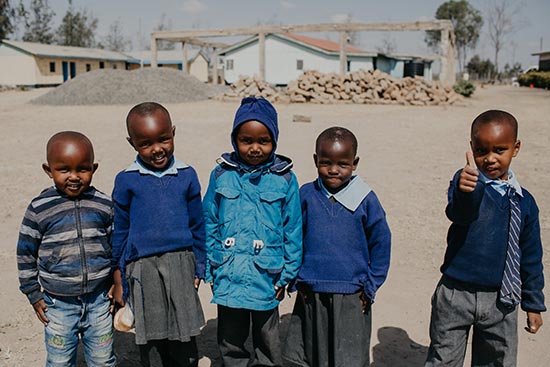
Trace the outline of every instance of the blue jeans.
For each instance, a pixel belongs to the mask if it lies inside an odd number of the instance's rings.
[[[76,366],[77,348],[80,339],[82,340],[87,367],[104,366],[115,366],[116,360],[113,350],[113,339],[112,316],[109,310],[110,303],[107,289],[79,296],[60,296],[44,293],[44,300],[48,308],[46,315],[50,321],[45,328],[45,339],[47,355],[46,367]]]

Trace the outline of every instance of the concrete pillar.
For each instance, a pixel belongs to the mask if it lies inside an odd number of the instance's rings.
[[[339,39],[340,51],[339,55],[340,65],[340,75],[343,76],[346,74],[347,68],[347,56],[346,52],[347,40],[347,36],[346,32],[339,32]]]
[[[157,60],[157,41],[155,37],[153,36],[151,36],[151,68],[156,68],[158,67]]]
[[[441,31],[441,69],[440,80],[447,86],[451,86],[455,84],[456,80],[455,70],[454,33],[446,28]]]
[[[213,53],[213,67],[212,74],[213,84],[217,85],[218,83],[218,67],[219,69],[218,61],[219,57],[218,53],[218,49],[215,47],[214,46]]]
[[[186,73],[187,74],[189,73],[188,54],[188,43],[187,43],[184,41],[182,41],[182,72]]]
[[[265,71],[266,73],[265,63],[266,59],[265,58],[265,33],[261,33],[257,36],[259,36],[259,76],[262,81],[265,81]]]

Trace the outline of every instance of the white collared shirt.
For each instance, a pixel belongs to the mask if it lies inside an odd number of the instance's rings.
[[[494,180],[488,178],[479,171],[479,179],[487,185],[489,185],[493,188],[499,193],[503,196],[507,194],[507,190],[509,186],[513,187],[519,195],[523,197],[522,190],[520,185],[514,173],[510,169],[508,172],[508,180],[499,180],[501,179]]]
[[[330,193],[323,184],[321,179],[318,177],[318,183],[323,193],[326,197],[330,199],[331,197],[349,210],[353,212],[356,210],[364,199],[372,190],[370,186],[358,176],[352,176],[350,183],[346,187],[334,194]]]
[[[174,157],[172,157],[172,161],[170,165],[165,170],[161,171],[155,171],[151,170],[140,163],[138,156],[137,155],[135,161],[125,170],[126,172],[133,171],[139,171],[139,173],[152,175],[158,177],[162,177],[168,174],[177,175],[177,170],[189,167],[187,164],[178,160]]]

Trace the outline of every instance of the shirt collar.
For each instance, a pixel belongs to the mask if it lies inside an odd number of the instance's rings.
[[[494,180],[488,178],[479,171],[479,178],[487,185],[489,185],[495,189],[499,193],[503,196],[506,195],[509,186],[513,187],[520,196],[523,197],[522,189],[513,171],[509,170],[508,173],[508,180],[499,180],[501,179]]]
[[[370,186],[358,176],[353,176],[350,182],[346,187],[334,194],[330,193],[323,184],[321,179],[318,177],[318,183],[320,188],[322,192],[326,197],[330,199],[332,197],[338,202],[349,210],[353,212],[356,210],[364,199],[372,190]]]
[[[154,171],[144,166],[137,155],[135,161],[124,171],[128,172],[133,171],[137,171],[141,174],[147,174],[152,175],[158,177],[162,177],[168,174],[177,175],[179,169],[183,169],[189,167],[187,164],[178,160],[174,157],[172,157],[172,161],[166,169],[162,171]]]

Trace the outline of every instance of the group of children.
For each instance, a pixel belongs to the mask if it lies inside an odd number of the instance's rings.
[[[329,127],[317,137],[313,158],[319,178],[299,188],[290,159],[276,153],[279,132],[277,112],[266,99],[251,97],[243,99],[235,115],[231,137],[233,152],[222,154],[211,174],[203,201],[196,170],[174,157],[175,130],[168,111],[160,104],[148,102],[132,107],[126,119],[129,144],[138,152],[135,161],[116,176],[112,199],[90,185],[97,166],[91,141],[81,133],[64,131],[52,136],[47,144],[47,161],[42,167],[55,184],[30,202],[24,217],[17,247],[20,289],[28,298],[44,327],[48,366],[75,366],[76,348],[81,339],[88,366],[115,366],[112,313],[121,307],[130,308],[134,316],[135,342],[139,346],[141,366],[151,366],[153,354],[160,355],[163,366],[197,366],[199,355],[196,340],[205,322],[197,290],[202,280],[210,284],[218,313],[217,339],[223,366],[281,366],[285,363],[300,366],[369,366],[372,302],[386,278],[390,261],[391,235],[383,208],[371,187],[354,172],[359,162],[357,138],[343,127]],[[535,334],[542,323],[540,313],[544,311],[542,252],[537,206],[532,196],[522,188],[508,166],[519,150],[516,119],[504,111],[487,111],[473,121],[471,135],[472,152],[467,154],[467,165],[451,180],[447,215],[452,222],[440,281],[432,298],[431,341],[426,366],[462,365],[469,331],[473,325],[473,365],[515,366],[517,340],[517,303],[528,313],[527,331]],[[284,346],[280,343],[278,306],[286,292],[298,291]],[[244,347],[251,330],[253,352]],[[509,224],[514,223],[515,235],[509,235]],[[519,277],[519,285],[506,282]]]

